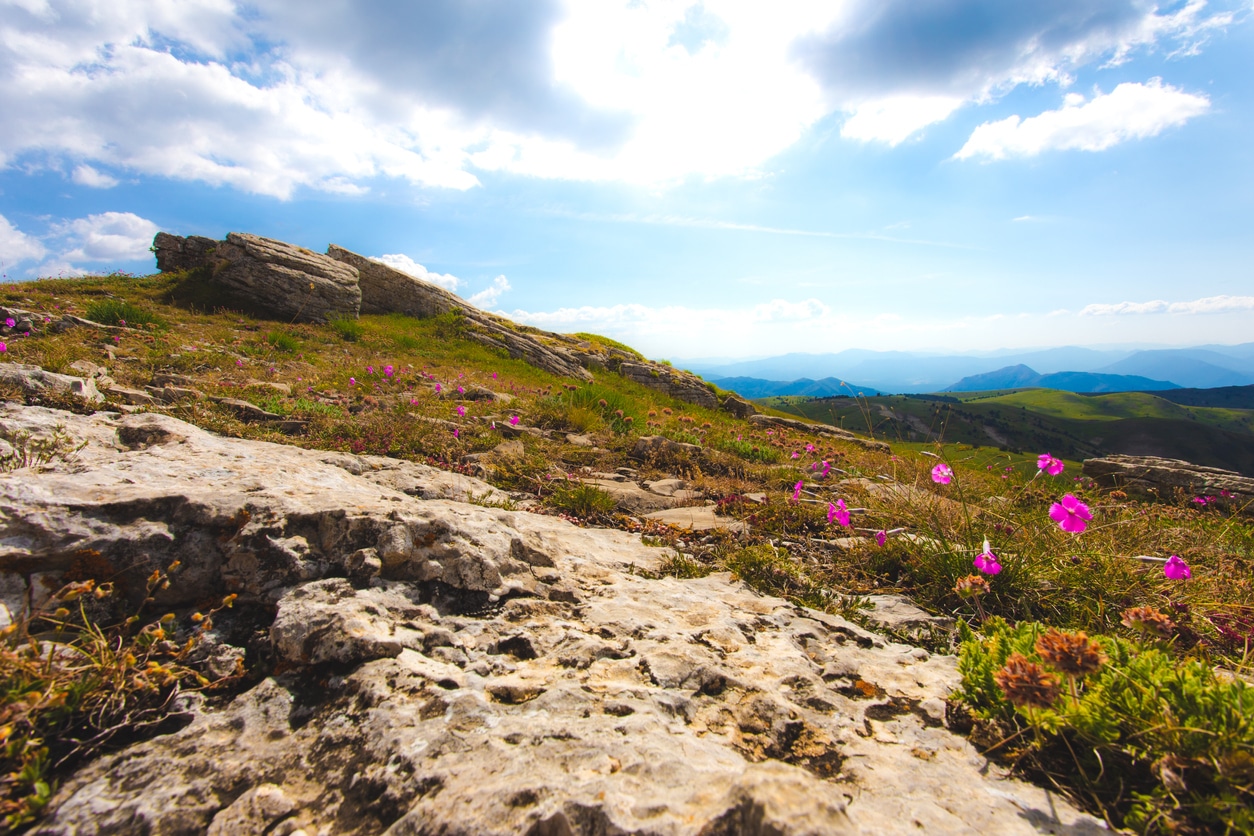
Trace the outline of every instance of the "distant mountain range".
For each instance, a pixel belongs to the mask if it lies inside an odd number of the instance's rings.
[[[1091,372],[1059,372],[1043,375],[1025,365],[1016,365],[986,373],[966,377],[942,391],[967,392],[1035,387],[1053,389],[1078,393],[1099,393],[1133,391],[1155,391],[1185,388],[1172,382],[1125,374],[1106,374]]]
[[[848,382],[853,391],[907,393],[935,392],[954,388],[963,379],[1022,366],[1043,377],[1066,372],[1141,378],[1142,382],[1106,380],[1100,386],[1126,386],[1130,389],[1162,389],[1167,382],[1179,387],[1206,388],[1254,384],[1254,342],[1233,346],[1211,345],[1179,349],[1095,349],[1071,346],[1028,352],[1003,351],[981,355],[941,355],[922,352],[851,350],[828,354],[790,354],[750,361],[708,363],[697,360],[674,359],[675,365],[688,369],[725,388],[741,391],[725,382],[732,378],[753,387],[757,397],[800,393],[785,390],[781,387],[824,383],[831,380]],[[1078,378],[1068,386],[1100,385]],[[1117,391],[1108,389],[1076,389],[1075,391]],[[830,394],[849,393],[847,388]],[[1158,382],[1156,387],[1142,381]]]

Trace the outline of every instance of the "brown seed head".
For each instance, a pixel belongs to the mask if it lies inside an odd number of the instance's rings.
[[[1084,632],[1068,633],[1052,628],[1036,640],[1035,647],[1044,661],[1063,673],[1072,676],[1081,676],[1097,671],[1104,662],[1105,658],[1098,644],[1090,639]]]
[[[994,675],[995,681],[1005,694],[1007,699],[1015,706],[1030,708],[1048,708],[1054,703],[1060,693],[1057,678],[1048,673],[1039,665],[1026,659],[1022,654],[1014,653],[1007,660],[1005,666]]]
[[[1161,638],[1170,638],[1175,625],[1168,616],[1152,607],[1145,606],[1126,609],[1122,615],[1121,624],[1142,634],[1153,634]]]
[[[957,580],[954,590],[959,596],[964,598],[977,597],[989,593],[991,588],[987,581],[981,575],[970,575]]]

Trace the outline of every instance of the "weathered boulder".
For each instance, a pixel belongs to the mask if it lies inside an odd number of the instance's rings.
[[[18,363],[0,363],[0,382],[12,384],[27,392],[55,391],[76,395],[89,402],[102,402],[104,397],[97,388],[95,379],[91,377],[83,378],[49,372],[38,366]]]
[[[241,595],[236,607],[215,617],[220,653],[229,650],[228,636],[267,630],[278,672],[218,705],[185,699],[186,726],[90,762],[59,785],[35,833],[214,833],[433,834],[596,833],[705,834],[948,833],[1095,833],[1102,824],[1042,789],[1008,778],[944,725],[944,699],[959,679],[954,660],[882,638],[842,619],[753,593],[724,573],[687,581],[653,575],[670,554],[624,532],[579,528],[554,518],[409,496],[370,480],[370,460],[219,437],[162,415],[85,416],[8,404],[0,413],[4,427],[39,432],[57,424],[87,444],[75,460],[0,481],[0,592],[25,585],[30,600],[41,575],[55,577],[87,549],[124,587],[177,557],[185,561],[159,606],[193,606],[230,588]]]
[[[629,362],[625,361],[618,364],[616,370],[623,376],[644,386],[662,391],[678,399],[711,409],[717,409],[719,405],[713,392],[705,381],[689,372],[678,370],[664,364],[648,362]]]
[[[1235,506],[1248,508],[1254,497],[1254,479],[1229,470],[1197,465],[1182,460],[1143,456],[1112,455],[1105,457],[1086,459],[1082,466],[1082,473],[1103,486],[1133,493],[1154,495],[1169,499],[1177,490],[1196,495],[1214,495],[1222,504],[1229,500]],[[1224,491],[1232,496],[1223,497]]]
[[[361,312],[375,314],[396,312],[419,318],[426,318],[470,307],[464,300],[443,288],[377,261],[368,258],[331,243],[326,250],[328,257],[357,269],[361,294]]]
[[[164,271],[210,267],[212,280],[233,294],[279,317],[302,321],[323,322],[334,316],[356,317],[360,311],[361,295],[356,268],[324,255],[280,241],[244,233],[231,233],[220,243],[206,239],[186,239],[159,232],[154,241],[159,268]]]
[[[756,408],[749,402],[733,394],[727,397],[723,402],[721,406],[722,409],[735,417],[743,419],[747,419],[754,415],[758,414]]]

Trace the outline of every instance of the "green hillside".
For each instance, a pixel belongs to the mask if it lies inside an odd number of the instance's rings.
[[[1030,389],[938,395],[886,396],[867,398],[768,398],[759,402],[789,413],[890,440],[915,441],[942,440],[1018,451],[1047,450],[1071,460],[1115,453],[1177,458],[1254,475],[1254,410],[1184,406],[1150,393],[1136,392],[1088,395],[1045,389]]]

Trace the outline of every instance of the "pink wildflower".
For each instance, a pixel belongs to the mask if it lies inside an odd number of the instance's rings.
[[[355,377],[350,377],[348,382],[349,386],[355,386],[356,382]]]
[[[457,390],[458,394],[463,394],[466,392],[465,391],[464,387],[458,385]]]
[[[1191,578],[1191,570],[1187,563],[1177,555],[1171,555],[1164,565],[1164,574],[1166,578],[1174,580],[1182,580]]]
[[[436,383],[434,387],[434,390],[437,394],[441,392],[442,388],[440,384]]]
[[[459,417],[464,417],[466,414],[466,408],[462,405],[458,405],[456,408],[456,412]]]
[[[394,373],[394,369],[393,365],[389,364],[383,368],[383,372],[384,376],[389,378],[393,376]]]
[[[0,353],[3,353],[7,351],[7,346],[4,342],[0,342]]]
[[[459,438],[460,434],[460,432],[458,428],[453,428],[452,432],[455,438]]]
[[[934,482],[947,485],[952,481],[953,476],[953,472],[950,466],[944,463],[939,463],[931,470],[931,477]]]
[[[371,365],[367,365],[366,368],[367,373],[372,375],[373,374],[375,370],[373,366]]]
[[[878,546],[882,547],[886,544],[887,538],[887,531],[881,530],[875,533],[875,540]]]
[[[983,551],[974,559],[973,564],[978,571],[991,575],[996,575],[1003,569],[991,549],[989,542],[986,538],[983,542]]]
[[[1038,458],[1038,469],[1046,472],[1052,476],[1056,476],[1062,473],[1065,468],[1064,464],[1061,460],[1054,457],[1048,453],[1042,453]]]
[[[812,443],[808,443],[805,447],[806,452],[810,453],[814,452],[816,448]]]
[[[5,325],[9,328],[14,328],[16,324],[15,318],[11,317],[7,317],[5,320]]]
[[[520,420],[519,415],[512,415],[509,420],[510,426],[517,426]]]
[[[494,371],[491,375],[492,379],[494,379],[494,380],[498,378],[498,373]]]
[[[798,501],[800,497],[804,485],[803,481],[799,481],[794,485],[793,501]]]
[[[791,455],[792,460],[793,459],[797,459],[800,457],[800,453],[794,451]]]
[[[842,526],[848,527],[850,524],[850,514],[843,500],[838,499],[836,504],[830,504],[827,513],[827,520],[829,524],[834,521],[838,522]]]
[[[1059,503],[1052,504],[1049,513],[1050,517],[1056,522],[1063,531],[1074,533],[1081,533],[1086,529],[1088,522],[1092,520],[1093,516],[1088,506],[1073,495],[1065,494]]]

